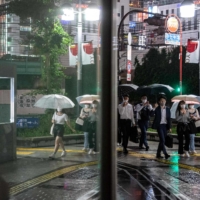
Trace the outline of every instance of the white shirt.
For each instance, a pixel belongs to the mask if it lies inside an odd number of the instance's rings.
[[[137,113],[137,119],[140,120],[141,118],[140,113],[139,112],[145,107],[143,105],[139,104],[137,104],[135,108],[135,110]],[[151,111],[153,109],[151,104],[150,104],[146,107]]]
[[[68,120],[68,116],[65,114],[64,113],[60,116],[55,113],[54,114],[52,118],[52,120],[55,120],[55,124],[60,124],[64,125],[67,120]]]
[[[161,106],[161,120],[160,124],[167,124],[166,113],[166,107],[162,108]]]
[[[129,119],[131,120],[134,125],[135,123],[133,111],[133,108],[131,104],[127,104],[127,105],[123,107],[123,103],[121,104],[119,104],[118,107],[119,112],[120,116],[120,119]]]

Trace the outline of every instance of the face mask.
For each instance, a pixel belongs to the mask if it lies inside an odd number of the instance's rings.
[[[185,108],[185,104],[184,104],[179,107],[184,108]]]
[[[147,99],[143,99],[142,102],[142,103],[146,103],[147,101]]]
[[[190,105],[189,108],[192,109],[194,108],[194,105]]]
[[[98,106],[95,104],[92,105],[94,109],[95,108]]]
[[[129,101],[127,100],[123,100],[124,103],[127,103]]]
[[[89,108],[89,105],[86,105],[83,107],[88,108]]]

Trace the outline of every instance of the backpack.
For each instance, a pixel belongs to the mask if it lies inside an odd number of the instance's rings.
[[[151,112],[147,107],[143,107],[139,113],[141,118],[141,120],[149,120],[150,118],[150,112]]]

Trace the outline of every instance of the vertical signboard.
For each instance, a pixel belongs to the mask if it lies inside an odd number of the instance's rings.
[[[190,39],[188,39],[187,45],[186,60],[185,62],[188,63],[199,63],[199,41]]]
[[[131,81],[131,71],[132,65],[130,60],[128,60],[127,63],[127,81]]]
[[[129,32],[128,36],[128,40],[127,53],[127,81],[131,81],[131,61],[132,57],[131,59],[132,51],[132,45],[131,47],[132,40],[132,36],[130,32]]]

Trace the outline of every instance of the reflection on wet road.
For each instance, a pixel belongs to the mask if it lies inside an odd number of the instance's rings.
[[[31,199],[35,200],[39,199],[58,200],[66,199],[69,200],[76,199],[80,200],[89,199],[99,199],[99,181],[100,177],[99,172],[100,164],[98,164],[99,155],[89,155],[81,150],[81,145],[74,147],[69,146],[67,149],[67,156],[63,158],[58,157],[54,160],[48,160],[48,156],[54,148],[22,148],[18,149],[18,162],[4,164],[0,166],[0,170],[6,180],[10,183],[11,189],[11,200]],[[135,146],[129,146],[129,154],[125,155],[118,148],[118,173],[117,196],[117,200],[143,200],[160,199],[164,200],[170,199],[174,200],[178,199],[185,200],[195,200],[199,199],[200,193],[200,177],[199,173],[200,167],[200,159],[199,155],[188,158],[180,158],[177,154],[176,150],[167,149],[171,156],[170,160],[157,160],[155,157],[157,143],[151,141],[150,152],[141,151]]]

